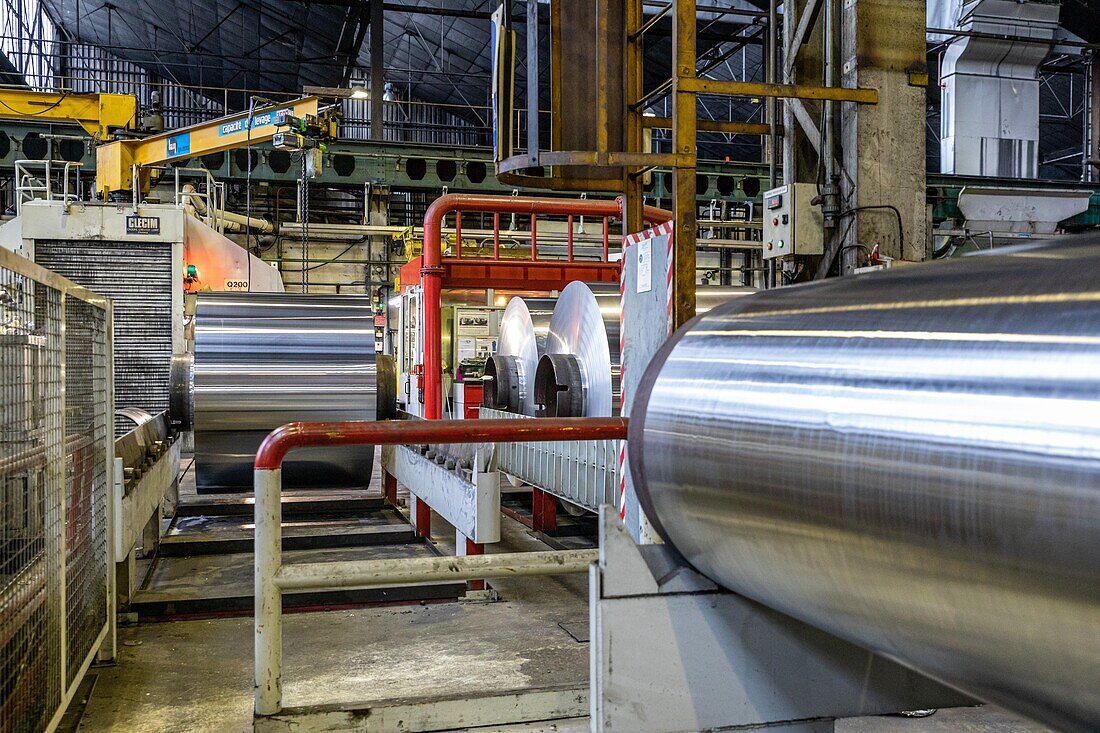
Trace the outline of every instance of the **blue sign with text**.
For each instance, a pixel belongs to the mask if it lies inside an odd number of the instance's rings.
[[[250,129],[273,125],[281,123],[287,115],[293,112],[293,108],[286,108],[252,115]],[[221,124],[218,128],[219,137],[244,132],[248,127],[246,123],[247,117]]]
[[[190,141],[190,133],[183,133],[168,138],[166,142],[167,146],[167,155],[169,158],[189,155],[191,150]]]

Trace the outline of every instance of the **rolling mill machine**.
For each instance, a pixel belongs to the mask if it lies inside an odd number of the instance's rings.
[[[652,359],[637,357],[643,340],[625,339],[622,386],[633,393],[625,444],[642,543],[613,504],[601,506],[600,547],[590,571],[591,675],[589,700],[593,731],[647,731],[769,728],[794,733],[830,731],[836,718],[992,702],[1063,731],[1091,731],[1100,725],[1097,673],[1100,606],[1095,575],[1100,499],[1097,494],[1097,341],[1091,329],[1096,294],[1080,273],[1096,265],[1094,238],[1050,242],[737,297],[702,314],[669,337],[666,325],[651,330]],[[269,437],[256,461],[257,482],[278,488],[278,466],[288,451],[320,442],[422,444],[459,439],[493,445],[618,437],[622,418],[537,418],[461,421],[406,420],[387,423],[288,426]],[[575,571],[580,551],[520,562],[515,554],[457,558],[400,577],[492,577],[493,573],[539,574]],[[281,588],[370,581],[364,566],[282,569],[276,562],[257,589],[270,609]],[[257,713],[278,712],[278,664],[267,623],[257,624]],[[624,289],[666,309],[667,290],[637,265],[641,248],[626,247]]]

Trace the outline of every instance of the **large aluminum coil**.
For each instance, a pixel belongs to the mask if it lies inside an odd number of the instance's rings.
[[[267,433],[283,424],[296,421],[374,420],[376,409],[376,371],[372,309],[368,297],[262,293],[203,293],[198,296],[195,322],[194,409],[197,488],[201,491],[230,491],[251,489],[254,454]],[[283,464],[283,484],[289,488],[365,487],[369,483],[373,459],[373,447],[339,446],[296,449]]]
[[[588,284],[576,281],[567,285],[561,292],[551,317],[544,354],[537,367],[535,389],[536,413],[541,416],[584,417],[610,416],[619,414],[620,364],[620,293],[617,285],[602,283]]]
[[[539,358],[544,354],[556,298],[526,298],[517,296],[509,300],[501,319],[497,350],[486,364],[485,403],[494,408],[531,416],[535,416],[534,377]]]
[[[541,416],[582,416],[593,417],[618,415],[620,410],[621,356],[620,351],[621,296],[618,286],[613,284],[572,282],[564,289],[554,308],[547,337],[545,352],[549,358],[540,357],[535,392],[540,395],[536,412]],[[697,291],[697,310],[704,313],[719,304],[756,291],[747,287],[700,287]]]
[[[629,457],[642,508],[659,531],[696,568],[726,587],[981,698],[1067,731],[1100,731],[1100,304],[1094,274],[1100,273],[1100,242],[1093,236],[763,292],[714,309],[679,331],[650,364],[631,417]]]

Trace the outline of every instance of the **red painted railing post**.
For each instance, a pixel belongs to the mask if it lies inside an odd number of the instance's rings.
[[[462,216],[461,211],[455,211],[455,226],[456,238],[455,253],[454,255],[456,259],[460,259],[462,255],[462,249],[461,222]]]
[[[493,224],[494,230],[494,259],[500,260],[500,212],[494,212]]]

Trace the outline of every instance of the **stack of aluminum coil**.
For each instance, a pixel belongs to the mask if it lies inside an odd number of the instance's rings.
[[[373,420],[376,412],[376,369],[372,310],[369,298],[278,293],[203,293],[198,298],[195,325],[195,352],[193,380],[197,488],[204,492],[251,489],[252,461],[261,441],[272,430],[291,421]],[[283,465],[284,486],[304,488],[364,487],[369,483],[373,459],[373,447],[319,447],[294,451]]]

